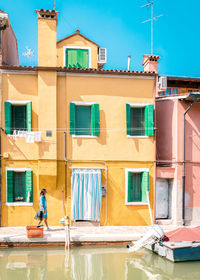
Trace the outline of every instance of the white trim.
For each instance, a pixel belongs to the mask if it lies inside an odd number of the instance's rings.
[[[31,202],[7,202],[7,171],[22,172],[28,171],[32,171],[32,168],[15,167],[6,167],[6,201],[5,205],[8,206],[31,206],[34,204]]]
[[[28,75],[26,74],[31,75],[37,75],[37,71],[31,71],[21,70],[23,71],[19,70],[6,70],[2,69],[2,74],[19,74]]]
[[[33,206],[33,203],[23,202],[16,202],[10,203],[6,202],[5,205],[8,206]]]
[[[86,167],[80,166],[82,167],[68,167],[71,169],[100,169],[104,170],[107,168],[103,167]]]
[[[146,106],[150,105],[152,104],[146,103],[126,103],[128,104],[132,107],[130,108],[142,108]],[[152,105],[154,105],[153,103]]]
[[[73,103],[77,106],[90,106],[97,103],[94,102],[90,102],[78,101],[73,101],[70,103]]]
[[[73,46],[63,46],[63,65],[65,68],[66,64],[65,66],[66,56],[66,49],[84,49],[88,50],[89,56],[89,68],[91,68],[91,47],[87,47]]]
[[[73,138],[96,138],[99,136],[91,135],[72,135]]]
[[[24,100],[7,100],[4,102],[8,102],[12,104],[13,105],[28,105],[26,104],[32,101]]]
[[[102,74],[86,73],[78,73],[62,72],[58,72],[58,76],[76,76],[89,77],[110,78],[119,78],[140,79],[154,80],[156,78],[153,76],[145,76],[145,73],[144,76],[140,75],[130,75],[122,74],[124,75],[116,74]]]
[[[125,205],[148,205],[148,203],[146,202],[129,202],[127,201],[128,195],[128,172],[137,173],[145,172],[149,172],[149,168],[125,168]]]
[[[174,100],[179,99],[184,99],[188,98],[190,94],[186,94],[188,95],[173,96],[160,96],[156,97],[156,101],[171,100],[173,100],[176,99]]]
[[[144,138],[145,139],[150,137],[146,135],[141,136],[137,136],[127,135],[127,138],[133,139],[131,138],[135,139],[133,138]]]

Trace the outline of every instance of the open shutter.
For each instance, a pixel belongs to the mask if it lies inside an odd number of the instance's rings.
[[[7,170],[7,202],[13,202],[13,171],[9,170]]]
[[[26,200],[24,201],[29,202],[33,202],[33,191],[32,176],[32,171],[27,171],[25,172],[26,180]]]
[[[126,202],[132,202],[132,176],[131,172],[128,172],[128,191],[127,189],[128,194],[127,192],[128,197],[128,201]]]
[[[26,106],[26,130],[28,131],[32,131],[32,102],[28,102]]]
[[[91,109],[91,129],[92,135],[98,135],[100,134],[99,121],[99,104],[92,104]]]
[[[150,136],[154,135],[154,108],[153,104],[151,104],[146,106],[145,107],[145,135]]]
[[[127,135],[131,135],[131,108],[130,104],[126,104],[126,115],[127,129]]]
[[[75,105],[74,103],[70,103],[70,134],[73,135],[75,134]]]
[[[146,191],[149,191],[149,172],[142,172],[141,184],[142,186],[142,197],[141,201],[143,202],[147,202],[147,198]]]
[[[11,123],[12,115],[11,110],[12,106],[11,108],[11,103],[6,101],[4,104],[5,118],[5,134],[12,134],[11,125],[12,127]]]

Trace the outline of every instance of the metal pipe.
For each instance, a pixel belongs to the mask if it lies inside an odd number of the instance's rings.
[[[128,63],[127,70],[130,71],[130,65],[131,55],[128,55]]]
[[[197,99],[196,95],[195,98],[193,102],[191,104],[186,110],[184,113],[183,118],[183,167],[182,184],[182,198],[183,202],[182,209],[182,215],[183,225],[185,225],[185,117],[188,112],[197,100]]]
[[[67,196],[67,155],[66,154],[67,150],[66,143],[66,132],[64,132],[64,154],[65,168],[65,200]]]

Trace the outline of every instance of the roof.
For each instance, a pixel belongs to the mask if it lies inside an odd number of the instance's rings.
[[[12,66],[2,65],[4,66],[0,66],[0,69],[14,71],[36,71],[40,70],[51,71],[63,72],[72,73],[94,74],[99,74],[122,75],[126,75],[133,76],[137,75],[144,76],[157,76],[156,72],[136,71],[117,70],[107,69],[85,68],[78,68],[72,67],[74,68],[66,67],[48,67],[38,66],[34,67],[28,66],[30,67],[24,66]]]
[[[97,46],[98,48],[101,47],[94,42],[86,37],[82,34],[81,34],[79,29],[77,29],[75,33],[62,39],[57,42],[58,43],[59,43],[74,36],[78,35],[90,42]]]

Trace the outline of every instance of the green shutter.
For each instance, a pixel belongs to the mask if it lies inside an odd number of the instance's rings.
[[[26,106],[26,127],[27,131],[32,131],[32,102],[28,102]]]
[[[77,51],[77,67],[82,68],[87,68],[89,67],[88,54],[88,50],[80,49],[78,50]]]
[[[98,135],[100,134],[99,123],[99,104],[92,104],[91,109],[91,127],[92,135]]]
[[[131,135],[131,108],[130,104],[126,104],[126,116],[127,130],[127,135]]]
[[[12,113],[11,112],[12,107],[11,103],[6,101],[4,104],[5,118],[5,134],[10,134],[12,133],[11,126]]]
[[[73,135],[75,134],[75,109],[76,105],[74,103],[70,103],[70,134]]]
[[[29,202],[33,202],[33,190],[32,175],[32,171],[27,171],[25,172],[26,180],[26,200],[24,201]]]
[[[66,67],[86,68],[90,67],[89,66],[89,59],[88,50],[86,49],[66,49]]]
[[[9,170],[7,170],[7,202],[13,202],[13,171]]]
[[[149,191],[149,172],[142,172],[141,184],[142,186],[142,197],[141,201],[143,202],[147,202],[147,196],[146,191]]]
[[[132,181],[132,173],[130,172],[128,172],[128,202],[132,202],[132,188],[133,190]]]
[[[70,67],[73,68],[71,67],[76,67],[77,59],[77,50],[73,49],[66,49],[66,67]]]
[[[145,135],[150,136],[154,135],[154,107],[152,103],[151,105],[149,105],[145,106]]]
[[[133,178],[133,201],[136,202],[141,201],[141,173],[134,173]]]

